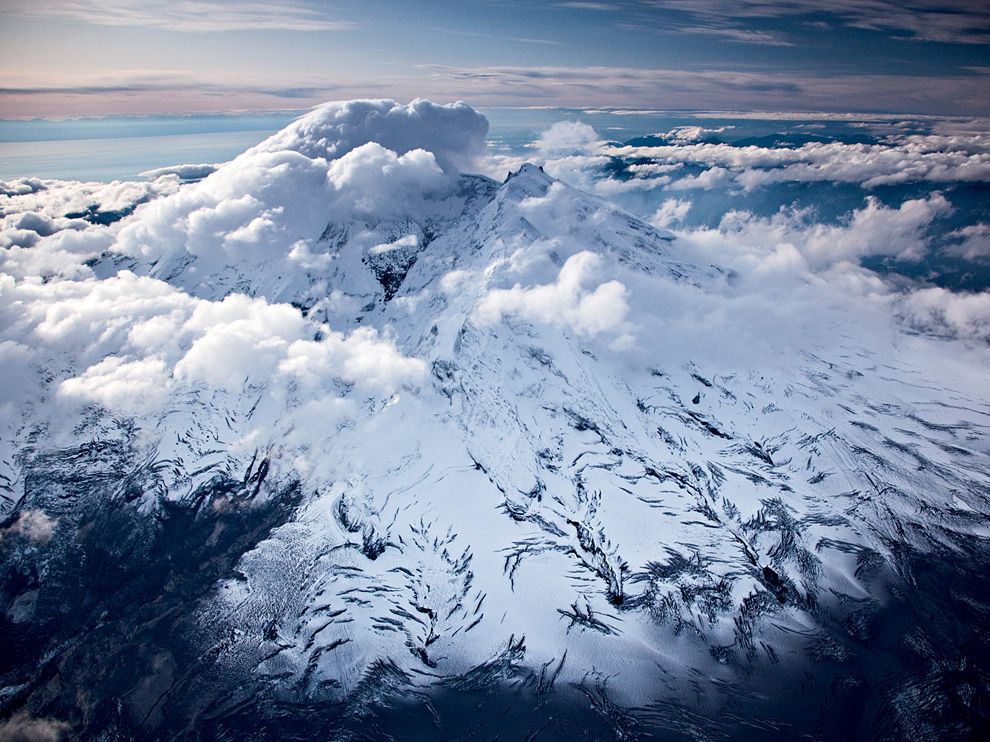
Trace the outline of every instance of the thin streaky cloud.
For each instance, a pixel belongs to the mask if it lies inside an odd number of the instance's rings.
[[[523,37],[505,36],[480,32],[467,31],[440,27],[431,27],[429,30],[440,33],[471,38],[481,38],[504,42],[557,46],[564,46],[562,42],[546,39],[527,37]]]
[[[557,7],[572,9],[608,12],[621,9],[616,5],[611,3],[593,2],[584,2],[577,0],[572,2],[563,2],[557,3]]]
[[[841,100],[846,111],[914,113],[963,113],[984,116],[990,113],[990,104],[982,93],[981,76],[974,74],[936,77],[883,74],[859,74],[805,75],[781,72],[750,72],[722,69],[699,70],[617,67],[528,67],[512,66],[466,67],[435,65],[419,65],[434,77],[469,86],[474,97],[513,99],[520,102],[527,99],[564,106],[585,107],[591,99],[601,106],[659,106],[665,109],[718,109],[752,107],[755,100],[765,110],[792,110],[796,106],[813,110],[835,110],[835,100]]]
[[[792,47],[796,45],[785,38],[783,34],[777,32],[747,29],[724,24],[720,21],[712,21],[707,25],[697,25],[685,24],[667,19],[656,23],[640,19],[636,22],[624,21],[616,22],[615,26],[626,31],[637,33],[646,33],[659,36],[674,35],[694,35],[715,37],[733,43],[775,47]]]
[[[984,0],[834,0],[826,4],[813,0],[660,0],[643,0],[639,5],[640,9],[677,11],[707,24],[730,25],[739,28],[746,28],[745,22],[761,21],[806,16],[820,23],[825,18],[830,18],[848,27],[876,31],[898,32],[905,35],[901,39],[963,44],[990,44],[990,14]]]
[[[184,32],[215,32],[257,30],[297,31],[306,32],[329,31],[344,31],[356,28],[355,22],[332,17],[318,7],[296,0],[280,3],[275,13],[269,3],[255,1],[228,3],[217,0],[181,0],[175,3],[164,0],[117,0],[111,3],[100,0],[49,0],[27,2],[16,0],[7,13],[26,17],[68,20],[97,25],[127,27],[149,27]]]
[[[417,95],[445,100],[469,99],[480,106],[543,106],[681,110],[835,111],[838,100],[845,111],[990,116],[990,103],[983,92],[983,75],[971,73],[947,76],[872,74],[807,74],[716,69],[692,70],[661,68],[544,66],[463,66],[420,64],[411,71],[358,79],[278,76],[263,80],[212,73],[194,77],[187,73],[123,75],[95,80],[76,79],[67,84],[46,86],[44,79],[10,79],[0,91],[0,117],[80,115],[95,110],[137,113],[204,110],[215,111],[223,108],[282,109],[288,99],[303,107],[331,98],[379,96],[409,99],[411,89]]]
[[[405,100],[418,96],[488,105],[536,104],[593,107],[772,110],[780,107],[980,115],[990,112],[990,95],[983,83],[990,18],[974,0],[906,0],[902,7],[887,0],[837,0],[827,5],[804,0],[509,0],[454,4],[454,0],[418,5],[370,0],[289,0],[281,4],[263,4],[263,0],[0,0],[0,48],[8,51],[0,63],[0,116],[59,115],[114,112],[167,112],[173,106],[216,108],[318,103],[324,94],[366,96],[379,92]],[[156,29],[136,43],[136,29]],[[965,43],[933,44],[929,40],[949,38]],[[135,69],[160,75],[138,79]]]
[[[796,46],[791,42],[786,40],[780,35],[769,32],[727,27],[712,26],[708,27],[698,26],[685,26],[668,29],[672,33],[684,33],[719,37],[734,42],[766,46],[789,47]]]

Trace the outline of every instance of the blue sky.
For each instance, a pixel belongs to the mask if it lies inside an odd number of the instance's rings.
[[[990,115],[990,14],[978,0],[832,0],[617,0],[525,2],[521,0],[356,1],[225,2],[209,0],[0,0],[0,117],[297,109],[333,98],[372,97],[464,99],[476,105],[614,107],[658,109],[860,111]]]

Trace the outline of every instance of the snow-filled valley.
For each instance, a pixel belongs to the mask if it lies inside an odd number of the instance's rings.
[[[990,711],[990,418],[988,346],[981,332],[949,332],[983,295],[895,287],[865,267],[813,258],[784,243],[720,256],[710,234],[686,239],[529,164],[515,164],[503,181],[474,173],[485,152],[486,119],[465,104],[441,106],[420,100],[328,103],[195,183],[167,174],[143,183],[79,184],[23,179],[2,184],[5,247],[0,258],[0,602],[0,710],[90,739],[270,738],[279,732],[310,738],[734,738],[965,738],[987,728]],[[819,231],[821,254],[846,236]]]

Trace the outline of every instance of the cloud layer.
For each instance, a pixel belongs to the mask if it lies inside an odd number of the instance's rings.
[[[171,170],[143,183],[84,184],[24,179],[0,184],[2,263],[0,356],[6,376],[22,382],[6,390],[8,409],[45,399],[70,407],[94,404],[120,414],[165,414],[174,396],[198,390],[234,399],[254,389],[273,405],[346,417],[364,397],[382,400],[425,381],[427,365],[386,330],[350,325],[342,331],[306,308],[312,298],[322,307],[361,307],[360,289],[349,295],[327,277],[357,275],[353,266],[338,274],[337,260],[404,261],[429,246],[422,227],[462,208],[458,173],[481,163],[498,170],[519,164],[507,158],[482,159],[487,121],[466,104],[439,106],[420,100],[404,106],[388,100],[328,103],[228,164],[205,169],[199,182],[185,183]],[[662,326],[685,334],[727,312],[750,318],[752,327],[782,333],[818,301],[884,313],[911,331],[981,342],[990,337],[987,296],[888,280],[864,268],[861,261],[880,256],[921,263],[932,251],[930,228],[953,212],[952,195],[935,186],[986,180],[990,145],[984,134],[947,131],[893,136],[873,144],[808,144],[797,147],[736,146],[719,141],[730,127],[677,127],[647,146],[615,145],[580,120],[554,124],[530,148],[545,169],[619,201],[632,192],[655,193],[654,225],[675,230],[675,252],[684,263],[719,267],[694,289],[674,283],[660,296],[635,270],[635,237],[612,231],[626,219],[604,201],[593,207],[532,167],[510,187],[524,189],[517,216],[535,235],[530,243],[505,245],[506,253],[483,272],[446,269],[437,291],[477,297],[470,316],[484,329],[506,320],[560,330],[624,353]],[[838,182],[863,188],[863,204],[827,222],[812,210],[785,204],[773,214],[729,208],[713,226],[688,225],[698,191],[756,191],[786,182]],[[986,257],[985,223],[957,227],[946,236],[957,256],[974,261]],[[870,191],[907,181],[932,184],[924,195],[884,203]],[[433,300],[428,290],[396,299],[396,308]],[[33,381],[54,358],[46,383]],[[619,179],[615,163],[636,162]]]
[[[118,0],[111,2],[96,0],[41,0],[41,2],[14,2],[10,10],[23,15],[118,27],[151,27],[183,32],[195,32],[256,31],[260,30],[318,32],[350,30],[356,28],[353,22],[328,15],[320,4],[297,0],[281,3],[276,14],[269,4],[253,1],[234,4],[212,0],[189,0],[179,3],[156,0]]]
[[[321,395],[341,393],[338,383],[386,395],[423,377],[423,363],[403,357],[388,338],[383,338],[372,328],[363,328],[346,335],[307,321],[296,308],[232,293],[221,301],[200,300],[157,280],[124,271],[106,280],[35,282],[4,279],[1,310],[5,328],[6,354],[29,358],[41,368],[52,355],[67,355],[74,360],[67,368],[68,376],[55,384],[57,393],[66,398],[95,403],[129,414],[159,411],[181,386],[204,386],[236,393],[250,387],[261,389],[272,385],[303,384]],[[24,385],[33,377],[15,377]]]
[[[19,409],[62,410],[68,426],[80,409],[95,406],[111,413],[176,424],[175,401],[189,395],[203,396],[228,409],[229,420],[242,419],[235,435],[272,437],[275,430],[253,431],[249,411],[260,407],[281,424],[281,434],[306,449],[313,444],[301,430],[326,429],[355,414],[366,401],[373,406],[424,380],[426,364],[400,350],[387,328],[353,327],[341,332],[303,309],[309,290],[330,303],[342,292],[326,287],[326,275],[341,245],[321,238],[330,227],[354,242],[359,255],[377,245],[383,260],[389,251],[416,249],[420,241],[409,220],[444,208],[461,164],[467,165],[483,147],[486,120],[465,105],[439,106],[420,100],[404,107],[390,101],[356,101],[324,106],[266,142],[194,183],[182,184],[177,174],[167,173],[145,183],[88,184],[25,179],[2,184],[0,216],[3,220],[0,289],[0,367],[10,380],[2,401],[13,429],[4,430],[3,446],[14,444]],[[370,271],[358,265],[366,283],[375,284]],[[393,221],[406,231],[393,234]]]
[[[601,333],[614,332],[622,328],[629,310],[626,286],[615,280],[600,283],[592,288],[589,284],[595,282],[603,262],[601,256],[584,250],[567,259],[554,282],[525,288],[518,284],[509,289],[496,289],[487,293],[478,306],[476,316],[482,324],[494,323],[506,315],[516,316],[529,321],[561,326],[580,335],[592,337]]]
[[[824,5],[807,0],[792,0],[770,3],[759,0],[745,0],[738,2],[723,0],[655,0],[648,4],[685,13],[712,27],[745,34],[741,23],[802,16],[827,28],[831,21],[857,29],[894,31],[916,40],[969,44],[990,44],[990,27],[983,6],[974,0],[951,0],[945,3],[928,0],[913,0],[909,2],[891,2],[883,0],[841,0]],[[760,39],[751,39],[756,44]]]

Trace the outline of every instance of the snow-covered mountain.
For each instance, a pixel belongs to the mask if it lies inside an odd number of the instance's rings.
[[[527,164],[500,182],[470,173],[488,127],[468,106],[359,101],[323,106],[195,184],[166,180],[131,213],[92,227],[62,213],[48,237],[5,250],[0,298],[5,385],[2,410],[3,712],[10,718],[87,738],[456,737],[604,738],[656,734],[665,738],[889,736],[974,735],[988,719],[987,548],[990,483],[986,349],[907,332],[884,301],[851,301],[814,281],[778,287],[704,261],[672,236]],[[44,198],[41,184],[8,191],[7,198]]]

